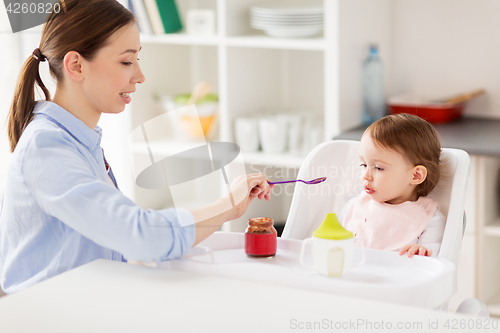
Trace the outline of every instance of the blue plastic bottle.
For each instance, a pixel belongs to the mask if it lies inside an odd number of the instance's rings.
[[[377,45],[370,45],[370,51],[369,55],[363,64],[362,73],[362,83],[363,105],[362,115],[364,123],[368,125],[386,115],[386,105],[384,88],[383,65],[379,58]]]

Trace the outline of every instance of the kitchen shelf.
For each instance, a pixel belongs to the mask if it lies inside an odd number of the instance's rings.
[[[211,36],[201,36],[191,35],[184,33],[172,33],[170,34],[155,35],[151,34],[141,34],[140,38],[142,43],[160,44],[181,45],[210,45],[214,46],[219,44],[221,39],[217,35]]]
[[[241,47],[258,48],[285,49],[294,50],[312,50],[321,51],[325,49],[325,42],[322,37],[303,39],[286,39],[274,38],[262,35],[238,36],[233,37],[205,36],[190,35],[185,33],[174,33],[170,34],[157,35],[151,34],[141,34],[141,42],[153,44],[178,45],[209,45],[213,46],[222,45]]]
[[[297,50],[316,50],[321,51],[325,49],[326,43],[322,37],[306,39],[282,39],[259,35],[253,35],[249,36],[245,36],[229,37],[222,39],[223,43],[229,46],[243,47],[260,48],[282,49]]]

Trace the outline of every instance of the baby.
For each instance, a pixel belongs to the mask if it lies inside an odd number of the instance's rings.
[[[341,212],[340,217],[343,226],[354,234],[356,238],[361,239],[367,248],[396,251],[401,255],[408,253],[409,258],[416,254],[426,256],[437,255],[442,241],[446,218],[438,209],[436,201],[426,197],[438,183],[440,176],[439,160],[441,151],[440,141],[434,128],[426,121],[416,116],[404,114],[386,116],[370,125],[363,134],[360,144],[361,180],[364,190],[359,196],[350,200]]]

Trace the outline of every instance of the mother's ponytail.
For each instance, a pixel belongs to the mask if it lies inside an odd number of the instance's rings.
[[[16,147],[22,133],[33,117],[33,112],[35,101],[35,82],[42,90],[48,102],[50,99],[50,93],[43,83],[39,73],[39,63],[46,59],[37,47],[33,53],[24,63],[17,82],[14,95],[9,114],[8,134],[12,153]]]

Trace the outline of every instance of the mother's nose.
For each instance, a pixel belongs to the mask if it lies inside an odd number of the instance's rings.
[[[143,83],[145,81],[145,77],[139,65],[134,76],[134,79],[135,83]]]

